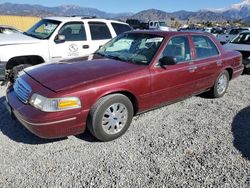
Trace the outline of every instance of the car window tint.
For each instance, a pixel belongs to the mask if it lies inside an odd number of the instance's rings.
[[[111,23],[117,35],[118,35],[127,31],[131,30],[131,29],[128,25],[117,23]]]
[[[192,36],[192,40],[193,40],[197,58],[204,58],[214,56],[219,54],[219,52],[216,46],[215,45],[208,37],[204,36],[196,35],[198,36]]]
[[[64,35],[65,37],[65,41],[85,41],[86,39],[86,35],[84,25],[83,23],[68,23],[63,26],[59,32],[60,35]]]
[[[189,41],[188,43],[188,38],[184,36],[180,36],[176,37],[173,37],[169,42],[163,52],[162,57],[167,56],[173,57],[179,63],[183,62],[188,61],[191,59],[190,50]]]
[[[112,37],[108,27],[105,23],[101,22],[89,22],[89,24],[92,40],[100,40],[111,39]]]

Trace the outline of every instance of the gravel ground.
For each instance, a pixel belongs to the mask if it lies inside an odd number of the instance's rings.
[[[4,108],[3,104],[4,98],[4,87],[0,87],[0,187],[121,187],[228,187],[250,187],[250,75],[243,75],[230,83],[227,94],[222,98],[214,100],[199,96],[190,98],[184,101],[143,114],[134,118],[131,126],[125,135],[114,141],[106,143],[101,143],[97,141],[88,133],[78,136],[72,136],[64,139],[54,140],[47,140],[41,139],[31,134],[16,121],[12,120]]]

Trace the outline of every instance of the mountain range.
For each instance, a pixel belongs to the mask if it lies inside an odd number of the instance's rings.
[[[93,8],[81,7],[77,5],[63,5],[55,7],[47,7],[39,5],[20,4],[6,3],[2,3],[4,4],[0,4],[0,15],[10,15],[31,16],[37,16],[41,17],[50,16],[71,16],[75,15],[90,16],[94,16],[106,18],[125,17],[131,16],[133,14],[131,13],[109,13]]]
[[[106,18],[120,19],[125,20],[129,18],[132,19],[138,19],[146,21],[153,20],[162,20],[171,21],[176,20],[184,22],[184,21],[199,22],[201,21],[206,22],[208,21],[213,22],[224,22],[228,21],[241,20],[250,23],[250,0],[245,0],[240,3],[234,4],[227,8],[215,9],[206,9],[200,10],[195,12],[182,10],[174,12],[166,12],[161,10],[151,9],[142,11],[135,14],[127,12],[128,13],[109,13],[93,8],[81,7],[77,5],[63,5],[56,7],[47,7],[39,5],[17,4],[10,3],[6,3],[0,4],[0,15],[21,15],[38,16],[42,17],[47,16],[68,16],[77,15],[94,16]]]

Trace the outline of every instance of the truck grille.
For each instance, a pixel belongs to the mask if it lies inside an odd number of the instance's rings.
[[[28,102],[29,96],[32,90],[30,86],[22,79],[21,78],[17,78],[17,80],[15,82],[13,88],[14,86],[14,91],[16,95],[23,103],[27,104]]]

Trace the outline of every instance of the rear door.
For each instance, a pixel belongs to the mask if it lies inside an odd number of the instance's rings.
[[[113,33],[111,33],[110,27],[112,26],[104,22],[98,21],[89,21],[88,24],[88,29],[90,33],[90,40],[89,47],[92,52],[95,52],[98,48],[106,43],[114,37],[117,36]]]
[[[202,35],[192,35],[191,38],[195,56],[195,59],[191,62],[189,70],[193,72],[193,76],[195,80],[194,90],[197,92],[202,91],[209,88],[213,85],[219,71],[222,66],[222,61],[221,56],[217,47],[209,37]]]

